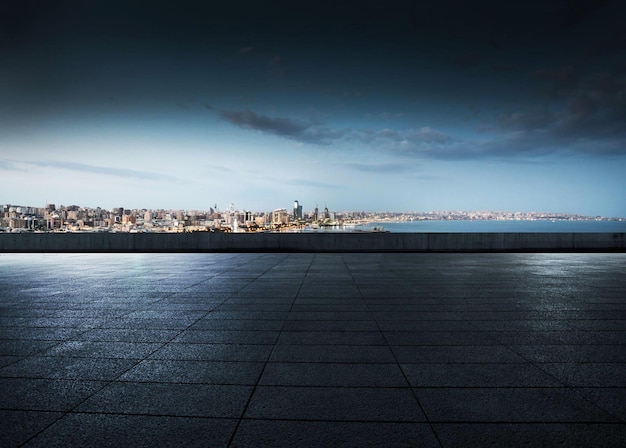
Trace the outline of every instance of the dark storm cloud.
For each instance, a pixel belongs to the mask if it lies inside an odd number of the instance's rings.
[[[242,128],[258,130],[264,132],[281,136],[296,138],[304,134],[305,131],[311,127],[310,124],[286,118],[274,118],[247,110],[243,111],[233,111],[221,110],[220,117]]]
[[[556,121],[556,115],[548,110],[538,110],[540,111],[524,112],[507,112],[503,113],[498,116],[498,125],[505,129],[515,131],[532,131],[545,128],[551,126]]]
[[[219,114],[221,118],[241,128],[256,130],[267,134],[271,134],[304,143],[309,143],[323,145],[327,145],[344,137],[344,131],[337,130],[307,122],[287,118],[277,117],[270,117],[266,115],[258,114],[249,110],[241,111],[233,111],[221,110]]]
[[[409,147],[424,145],[445,145],[450,143],[454,140],[452,136],[431,127],[423,127],[419,129],[397,130],[386,128],[377,131],[369,129],[354,130],[348,134],[349,139],[374,146]]]
[[[544,130],[543,138],[548,142],[568,145],[574,140],[584,140],[596,143],[598,147],[625,148],[618,152],[626,153],[626,70],[622,69],[586,74],[582,74],[571,65],[555,70],[539,70],[535,78],[540,85],[541,92],[552,100],[544,109],[530,111],[519,110],[500,114],[496,123],[500,129],[510,131],[533,132],[537,130]],[[616,149],[612,149],[609,153],[613,153]]]
[[[613,141],[594,144],[586,144],[576,143],[575,138],[568,135],[563,128],[570,123],[547,109],[533,112],[504,113],[499,116],[497,126],[488,137],[481,140],[463,139],[430,127],[423,127],[418,129],[398,130],[386,128],[379,130],[367,129],[339,130],[285,118],[272,118],[249,111],[221,113],[223,118],[232,123],[243,128],[256,130],[304,143],[327,146],[331,143],[340,143],[365,145],[369,148],[400,156],[451,161],[456,160],[497,160],[514,162],[535,159],[554,154],[591,153],[598,155],[618,154],[625,149]],[[375,165],[358,163],[350,165],[352,169],[364,172],[403,172],[407,166],[394,163]],[[583,115],[591,113],[581,105],[577,115]],[[578,116],[571,114],[566,116],[573,120]]]
[[[254,130],[303,143],[325,146],[341,143],[354,144],[363,144],[378,149],[390,149],[412,147],[431,147],[447,145],[453,142],[453,137],[431,127],[423,127],[419,129],[397,130],[386,128],[380,130],[366,129],[337,129],[310,122],[281,117],[271,117],[253,112],[249,110],[241,111],[223,111],[219,112],[221,118],[241,128]]]
[[[561,158],[577,155],[586,155],[606,157],[626,155],[626,148],[623,137],[615,136],[604,138],[586,138],[584,133],[577,135],[572,131],[564,132],[564,123],[557,120],[557,116],[549,112],[539,112],[528,114],[513,114],[500,117],[500,127],[493,129],[483,137],[453,138],[449,137],[439,141],[421,142],[407,139],[400,142],[395,141],[386,145],[386,149],[395,154],[423,159],[434,159],[447,161],[488,160],[516,163],[535,163],[547,157],[557,156]]]
[[[378,129],[336,129],[318,124],[281,117],[270,117],[250,111],[220,111],[220,117],[241,128],[254,130],[303,143],[323,146],[338,145],[349,147],[359,146],[397,156],[406,156],[418,159],[457,160],[495,160],[515,162],[530,162],[551,155],[585,154],[603,156],[626,154],[626,148],[623,144],[626,124],[625,85],[620,77],[599,74],[579,84],[584,87],[569,93],[569,102],[558,111],[546,108],[527,111],[522,110],[499,113],[495,123],[483,137],[459,137],[447,132],[427,126],[402,130],[388,128]],[[402,165],[391,163],[382,165],[352,164],[351,169],[366,172],[402,172]]]
[[[366,145],[371,148],[380,149],[394,152],[398,151],[428,156],[434,154],[443,147],[450,146],[454,141],[453,137],[439,130],[429,127],[423,127],[418,129],[398,130],[386,128],[380,130],[368,129],[337,129],[313,123],[281,117],[271,117],[250,111],[227,111],[223,110],[219,112],[221,118],[241,128],[254,130],[303,143],[325,146],[340,143]],[[366,169],[366,165],[361,165],[360,169]]]
[[[516,132],[504,135],[496,136],[489,139],[479,140],[464,140],[458,139],[448,144],[442,145],[429,144],[396,146],[394,150],[397,154],[420,159],[429,159],[445,161],[482,161],[487,160],[516,163],[532,163],[544,157],[559,152],[558,148],[546,144],[539,135]]]
[[[42,161],[44,162],[23,162],[25,163],[43,168],[54,168],[85,173],[91,173],[119,177],[127,179],[138,179],[158,181],[159,180],[176,180],[176,178],[168,175],[145,171],[122,168],[109,167],[70,162]]]

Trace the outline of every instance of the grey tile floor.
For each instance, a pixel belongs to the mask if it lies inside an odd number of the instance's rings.
[[[509,446],[624,446],[626,427],[626,254],[0,254],[0,446],[81,446],[417,446],[424,447]]]

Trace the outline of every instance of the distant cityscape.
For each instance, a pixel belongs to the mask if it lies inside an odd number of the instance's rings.
[[[331,211],[326,207],[320,210],[317,206],[307,212],[303,212],[303,207],[296,199],[291,209],[279,208],[272,211],[258,211],[238,210],[232,203],[223,211],[215,205],[206,210],[128,209],[121,207],[111,209],[95,208],[73,205],[68,206],[51,204],[40,207],[2,204],[0,218],[0,232],[128,232],[132,233],[155,232],[205,232],[314,231],[329,228],[356,228],[374,223],[438,220],[482,220],[535,221],[540,220],[563,221],[626,221],[626,218],[595,216],[561,213],[537,212],[467,211],[389,212],[343,211]]]

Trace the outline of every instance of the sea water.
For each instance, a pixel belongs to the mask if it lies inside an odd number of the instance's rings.
[[[374,222],[366,225],[353,227],[357,230],[372,230],[376,228],[391,232],[409,233],[413,232],[430,233],[482,232],[495,233],[544,233],[548,232],[575,233],[619,233],[626,232],[626,221],[602,221],[590,220],[580,221],[558,220],[522,220],[518,221],[510,220],[425,220],[423,221],[386,222]]]

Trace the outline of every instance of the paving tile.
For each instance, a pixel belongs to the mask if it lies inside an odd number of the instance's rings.
[[[590,334],[591,338],[591,342],[588,343],[596,345],[599,344],[605,344],[626,345],[626,331],[608,330],[595,331],[591,331],[585,330]]]
[[[422,406],[444,446],[621,446],[624,434],[626,316],[624,254],[223,254],[4,254],[0,261],[0,418],[12,426],[0,434],[0,445],[17,445],[35,436],[26,446],[182,446],[226,446],[234,432],[233,446],[361,446],[365,445],[430,446],[439,444],[423,413]],[[130,260],[141,270],[119,269]]]
[[[408,385],[401,371],[396,364],[372,364],[306,363],[268,363],[259,382],[262,385],[299,386],[317,386],[370,387],[404,387]]]
[[[60,309],[52,310],[46,313],[46,317],[69,319],[73,319],[77,318],[84,319],[93,319],[97,318],[114,319],[121,317],[129,313],[128,311],[123,309],[103,308],[98,307],[92,308],[87,305],[79,307],[74,307],[70,306]]]
[[[276,343],[280,333],[279,331],[260,331],[216,330],[187,330],[178,335],[172,342],[183,343],[221,343],[244,344],[272,344]]]
[[[195,322],[207,313],[203,311],[192,311],[174,310],[169,307],[165,309],[152,309],[148,310],[134,311],[124,315],[124,318],[129,319],[141,319],[145,318],[152,319],[156,318],[165,319],[176,319],[185,321],[189,323]]]
[[[336,320],[339,321],[358,321],[371,320],[371,314],[367,311],[291,311],[288,316],[288,320],[292,320],[329,321]]]
[[[571,390],[564,388],[449,388],[427,389],[414,389],[420,402],[431,422],[524,422],[613,422],[617,420]]]
[[[146,329],[123,328],[119,329],[94,329],[81,334],[75,339],[86,341],[98,341],[102,342],[106,341],[119,342],[147,342],[145,343],[167,342],[179,334],[180,330],[162,329]]]
[[[466,331],[471,331],[475,330],[472,322],[457,320],[448,321],[444,320],[384,320],[377,322],[381,330],[387,332],[393,332],[397,331],[402,332],[420,331],[435,332],[443,331],[443,332]]]
[[[326,282],[328,274],[321,276],[314,281],[305,282],[297,295],[298,299],[303,299],[321,297],[331,297],[340,300],[348,298],[349,299],[357,297],[360,297],[360,292],[356,287],[352,288],[342,288],[344,289],[330,287],[326,288],[310,288],[310,286],[316,282]]]
[[[188,330],[223,330],[246,331],[257,331],[261,330],[270,331],[278,331],[282,329],[284,323],[280,320],[272,320],[226,319],[222,320],[218,319],[201,319],[193,324]]]
[[[253,385],[258,382],[264,363],[232,362],[196,360],[144,360],[118,378],[122,381],[177,383],[218,384],[241,385]]]
[[[252,311],[243,310],[239,311],[214,311],[205,316],[206,319],[234,319],[238,320],[242,319],[265,320],[277,320],[282,321],[286,319],[289,313],[288,311]]]
[[[541,363],[540,368],[558,379],[569,386],[578,387],[626,387],[626,363]]]
[[[137,360],[119,359],[95,358],[81,358],[36,356],[24,359],[15,363],[0,369],[0,377],[44,378],[55,379],[111,380],[115,379],[119,375],[136,364]]]
[[[220,417],[239,418],[243,411],[253,389],[251,386],[214,385],[198,384],[171,384],[118,382],[111,384],[92,396],[77,408],[77,412],[100,413],[159,415],[174,416],[203,417]]]
[[[217,344],[183,343],[176,343],[172,342],[163,346],[149,357],[153,359],[190,360],[219,361],[236,361],[263,362],[267,360],[272,350],[273,345]]]
[[[617,345],[515,345],[511,345],[509,348],[530,361],[542,363],[577,362],[581,363],[590,362],[611,362],[622,363],[626,362],[626,350],[623,346]]]
[[[339,299],[326,296],[315,296],[317,297],[297,298],[294,302],[293,300],[294,307],[297,311],[297,306],[311,306],[326,305],[331,306],[335,305],[346,306],[350,307],[355,306],[361,308],[365,305],[365,309],[360,309],[360,311],[369,311],[365,303],[364,305],[364,300],[359,296],[355,298],[343,298]]]
[[[46,341],[62,341],[70,339],[75,336],[80,334],[86,330],[60,327],[34,327],[26,326],[24,327],[19,327],[5,328],[1,336],[2,339],[8,339]]]
[[[395,359],[389,347],[378,345],[305,345],[276,345],[271,354],[270,361],[275,362],[342,362],[347,363],[351,362],[370,363],[395,363]]]
[[[378,322],[387,321],[449,321],[460,320],[458,313],[446,311],[399,311],[373,311],[372,315]]]
[[[13,364],[22,359],[22,357],[16,356],[6,356],[0,355],[0,368]]]
[[[513,332],[544,331],[572,331],[576,329],[570,325],[568,321],[562,320],[540,320],[536,319],[528,320],[510,320],[472,320],[467,324],[470,324],[473,330],[482,331]]]
[[[308,303],[302,303],[302,301],[298,300],[294,303],[290,310],[293,313],[327,312],[340,312],[338,313],[346,312],[348,313],[353,312],[360,313],[362,312],[369,313],[368,306],[361,299],[347,301],[347,300],[337,299],[327,303],[323,303],[311,301]]]
[[[75,329],[83,329],[100,327],[106,322],[106,318],[91,318],[69,317],[42,317],[36,319],[29,323],[29,326],[36,327],[59,327]]]
[[[73,380],[61,380],[18,378],[0,378],[0,409],[11,410],[61,411],[68,411],[88,397],[102,388],[106,383],[95,381]]]
[[[58,341],[9,340],[0,340],[0,356],[29,356],[34,354],[43,352],[59,343]]]
[[[399,363],[492,363],[496,362],[501,363],[515,363],[526,362],[523,358],[507,347],[497,345],[483,346],[436,346],[432,345],[430,346],[395,346],[391,347],[392,350]]]
[[[185,318],[187,313],[193,314],[196,318],[216,309],[219,305],[223,303],[226,297],[209,297],[204,293],[200,295],[192,293],[185,292],[184,296],[178,295],[160,300],[149,307],[149,311],[157,311],[182,312],[183,316],[172,316],[167,313],[168,317],[179,318]],[[160,313],[157,317],[163,317]]]
[[[150,354],[159,348],[164,344],[158,343],[128,342],[107,342],[85,341],[71,341],[64,342],[44,352],[41,356],[81,357],[102,358],[142,359]]]
[[[425,418],[410,389],[406,388],[340,388],[318,387],[292,387],[258,386],[246,411],[245,418],[266,419],[284,419],[307,420],[401,422],[401,421],[424,422]]]
[[[404,313],[412,317],[423,317],[430,314],[434,315],[438,315],[445,318],[439,319],[433,319],[439,321],[465,321],[470,320],[467,312],[453,310],[448,301],[443,301],[431,303],[421,303],[416,303],[392,304],[385,303],[376,305],[370,304],[370,308],[377,307],[379,313],[386,312]],[[414,320],[425,320],[423,319],[411,319]],[[398,319],[402,321],[407,319]]]
[[[70,446],[83,447],[118,447],[122,446],[145,447],[159,446],[164,447],[184,446],[188,447],[227,446],[237,424],[237,420],[229,419],[160,416],[88,414],[75,413],[67,415],[29,442],[26,447],[57,447],[61,448]]]
[[[242,311],[242,307],[246,311],[276,312],[289,312],[292,306],[293,300],[264,302],[260,303],[254,298],[252,298],[244,302],[233,303],[228,301],[217,306],[214,311],[216,312],[221,311],[231,311],[238,312]],[[245,302],[245,306],[241,305]]]
[[[0,327],[7,329],[11,326],[11,330],[18,329],[23,326],[28,327],[33,327],[29,324],[39,317],[44,316],[48,313],[42,310],[17,309],[14,307],[9,308],[10,304],[6,302],[10,300],[9,298],[3,299],[0,295],[0,299],[4,305],[5,303],[5,308],[1,310],[2,314],[0,317]]]
[[[381,446],[406,447],[440,447],[440,446],[429,424],[422,423],[344,422],[337,422],[254,420],[244,419],[238,429],[232,444],[233,447],[253,447],[260,446],[283,447],[306,446],[329,447],[335,446],[348,447]]]
[[[63,413],[57,412],[23,411],[9,410],[0,410],[0,420],[2,423],[2,431],[0,431],[0,446],[7,447],[16,447],[21,445],[33,436],[63,416]]]
[[[581,330],[591,330],[598,331],[615,330],[626,331],[626,317],[621,319],[609,320],[588,320],[584,319],[576,320],[572,320],[568,321],[568,325],[577,328]],[[623,304],[620,306],[624,306]]]
[[[432,331],[414,331],[410,332],[400,331],[385,331],[384,336],[388,343],[393,346],[400,345],[421,345],[444,346],[462,346],[469,345],[473,346],[480,345],[502,345],[487,334],[483,332],[474,332],[456,331],[452,332]]]
[[[377,323],[372,320],[355,320],[351,321],[339,320],[289,320],[284,323],[283,330],[288,331],[374,331],[378,332],[379,330]]]
[[[626,423],[626,388],[593,387],[595,388],[575,388],[576,392],[582,395],[602,409],[610,413],[621,421]]]
[[[287,304],[291,305],[294,301],[295,293],[288,292],[286,293],[278,291],[274,289],[267,291],[261,291],[254,289],[249,292],[240,292],[228,297],[227,302],[228,303],[234,306],[238,305],[243,306],[253,303],[258,305],[267,304]]]
[[[281,331],[277,344],[314,345],[388,345],[380,332],[334,331]]]
[[[598,332],[598,334],[593,334],[590,332],[573,330],[571,331],[533,331],[511,332],[488,332],[492,337],[504,345],[574,345],[597,344],[611,344],[616,342],[608,332]]]
[[[562,387],[562,383],[530,364],[520,364],[506,363],[502,364],[474,363],[452,364],[400,364],[411,386],[416,387]]]
[[[435,424],[434,427],[443,446],[447,448],[484,447],[490,446],[523,447],[540,447],[549,448],[558,446],[579,447],[615,447],[622,446],[626,436],[626,426],[618,424],[569,423],[565,424],[543,423],[529,424],[525,423],[513,424],[481,424],[477,423],[469,424],[465,423],[459,424],[450,423],[446,424]]]

